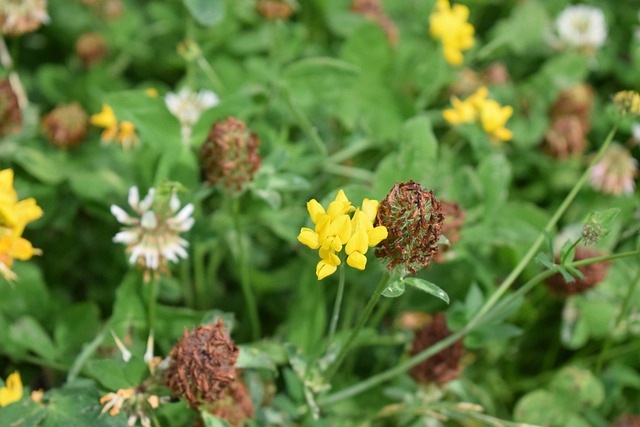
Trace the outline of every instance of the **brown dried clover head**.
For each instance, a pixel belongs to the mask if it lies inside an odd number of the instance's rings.
[[[19,132],[22,126],[22,114],[16,94],[12,88],[9,79],[2,79],[0,82],[0,137]]]
[[[408,374],[417,381],[423,383],[435,382],[439,384],[444,384],[458,377],[461,371],[460,360],[462,356],[463,348],[462,340],[459,340],[448,347],[442,350],[430,358],[413,367]],[[452,334],[447,326],[446,319],[444,312],[438,312],[426,325],[416,332],[410,352],[411,357],[415,355]]]
[[[438,244],[441,235],[444,218],[441,205],[433,195],[433,191],[426,191],[417,182],[412,181],[404,183],[396,183],[386,198],[379,203],[376,221],[376,225],[386,226],[389,236],[379,244],[375,251],[375,255],[386,263],[389,270],[396,268],[400,269],[400,273],[403,277],[407,272],[414,274],[419,270],[427,266],[437,254],[439,249]]]
[[[43,119],[41,123],[41,127],[48,140],[60,148],[72,148],[77,146],[84,141],[88,128],[89,118],[87,114],[77,102],[70,104],[59,106],[47,114]]]
[[[213,402],[221,398],[227,389],[236,379],[235,363],[239,353],[238,348],[229,337],[220,318],[216,324],[198,327],[192,332],[184,331],[184,336],[172,350],[170,354],[171,359],[165,374],[165,383],[175,396],[183,397],[191,407],[198,408],[203,404]]]
[[[231,195],[239,195],[246,189],[246,185],[251,182],[261,163],[261,158],[257,150],[261,142],[255,134],[249,130],[243,122],[232,117],[228,117],[225,121],[215,123],[200,150],[200,156],[202,165],[207,181],[213,184],[219,184]]]
[[[223,397],[206,406],[206,410],[210,413],[225,420],[231,425],[235,427],[244,426],[247,419],[252,419],[254,412],[254,408],[248,388],[239,378],[228,387],[225,391]]]

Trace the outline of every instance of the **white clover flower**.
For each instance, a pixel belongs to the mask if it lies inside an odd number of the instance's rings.
[[[29,32],[36,31],[41,25],[49,22],[50,18],[47,12],[47,0],[0,0],[0,32],[12,36],[17,36]]]
[[[165,96],[165,103],[169,111],[178,118],[182,126],[181,131],[184,144],[188,144],[190,138],[193,125],[197,122],[204,111],[219,104],[219,98],[213,91],[203,90],[197,93],[192,92],[187,88],[183,88],[177,94],[170,92]]]
[[[629,195],[633,194],[635,187],[634,179],[638,171],[638,162],[625,147],[617,143],[613,143],[608,148],[600,161],[596,163],[590,173],[589,178],[590,184],[594,189],[603,193],[614,195]]]
[[[177,264],[180,258],[186,259],[188,255],[186,251],[189,243],[180,237],[180,233],[190,230],[195,221],[191,216],[195,208],[191,203],[180,209],[180,202],[174,190],[168,201],[158,200],[155,189],[151,188],[145,198],[140,201],[138,189],[134,185],[129,192],[128,203],[137,215],[131,216],[123,209],[115,205],[111,205],[111,212],[121,224],[127,226],[114,236],[113,241],[127,245],[127,250],[130,254],[129,264],[137,264],[146,270],[145,280],[148,280],[149,272],[157,273],[166,271],[167,260]]]
[[[560,41],[569,46],[580,49],[595,50],[599,48],[605,43],[607,36],[607,27],[604,15],[601,9],[586,5],[581,4],[579,5],[567,6],[556,19],[556,27]]]

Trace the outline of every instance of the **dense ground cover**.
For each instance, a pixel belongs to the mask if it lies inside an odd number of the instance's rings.
[[[0,0],[0,426],[480,426],[633,426],[640,424],[639,201],[636,185],[640,135],[640,16],[636,2],[507,1],[249,0]]]

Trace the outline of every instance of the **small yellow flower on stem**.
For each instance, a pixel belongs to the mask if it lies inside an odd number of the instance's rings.
[[[338,255],[344,245],[348,265],[359,270],[364,270],[366,266],[366,253],[369,247],[375,246],[387,236],[385,226],[374,227],[373,224],[377,211],[378,202],[374,200],[364,199],[361,207],[356,209],[351,204],[343,190],[340,190],[334,200],[329,205],[326,211],[319,202],[313,199],[307,203],[307,208],[311,218],[315,225],[315,230],[303,226],[297,239],[302,243],[312,249],[319,249],[319,255],[321,259],[316,266],[316,276],[321,280],[334,273],[341,261]],[[350,212],[354,212],[353,217],[348,216]]]
[[[488,96],[488,89],[485,87],[480,87],[476,92],[463,101],[459,100],[456,96],[451,98],[451,103],[454,108],[443,111],[443,116],[446,121],[454,125],[464,123],[471,123],[477,121],[479,110]]]
[[[0,388],[0,407],[5,406],[18,401],[23,397],[23,385],[19,373],[16,371],[8,376],[4,387]]]
[[[92,125],[103,128],[105,128],[101,135],[101,141],[104,143],[109,143],[115,140],[116,142],[120,144],[126,149],[137,143],[138,139],[135,133],[135,125],[128,121],[123,121],[119,123],[112,108],[108,104],[103,104],[101,112],[91,116],[90,121]]]

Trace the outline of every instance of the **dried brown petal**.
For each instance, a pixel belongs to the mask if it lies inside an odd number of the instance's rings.
[[[170,354],[171,361],[165,374],[165,383],[175,396],[180,396],[187,400],[190,406],[197,408],[204,404],[213,402],[221,398],[227,389],[236,379],[235,363],[239,354],[239,350],[231,340],[225,330],[220,318],[217,324],[197,327],[194,331],[189,333],[185,329],[184,336],[172,350]]]
[[[419,270],[427,266],[438,252],[439,248],[438,242],[442,233],[442,226],[444,219],[440,202],[433,196],[433,192],[424,190],[418,183],[411,181],[407,183],[396,183],[389,194],[379,205],[376,220],[376,226],[381,225],[386,226],[389,236],[379,244],[375,251],[375,256],[384,260],[390,270],[396,267],[400,268],[400,274],[404,275],[408,272],[414,274]]]
[[[564,159],[581,155],[587,146],[586,133],[582,120],[578,116],[571,115],[557,118],[546,132],[543,146],[543,150],[551,156],[558,159]]]
[[[444,384],[458,377],[461,371],[460,360],[462,356],[463,346],[462,341],[459,340],[448,347],[437,353],[428,359],[413,367],[409,372],[410,376],[420,383],[424,383],[435,382],[439,384]],[[441,311],[433,316],[432,320],[421,329],[416,332],[410,353],[413,356],[452,334],[447,326],[445,314]]]
[[[94,32],[89,32],[81,35],[76,42],[75,51],[78,56],[86,67],[90,67],[103,60],[107,56],[107,51],[104,39],[100,33]]]
[[[585,277],[581,279],[577,278],[572,282],[566,282],[561,274],[556,274],[548,278],[545,283],[552,293],[557,295],[568,296],[579,293],[582,293],[594,287],[605,279],[610,265],[610,261],[604,261],[577,267],[577,268]],[[603,254],[593,248],[577,247],[575,253],[575,261],[583,260],[600,256]],[[556,262],[560,262],[559,258]]]
[[[441,204],[443,214],[445,218],[441,229],[442,234],[447,238],[450,246],[444,245],[440,248],[435,260],[438,262],[444,261],[444,255],[449,249],[449,248],[459,240],[461,235],[460,232],[466,215],[460,206],[460,205],[454,202],[444,201]]]
[[[287,20],[294,12],[293,7],[289,4],[283,1],[269,0],[260,0],[256,5],[256,10],[261,16],[267,20]]]
[[[610,427],[640,427],[640,415],[633,415],[627,414],[619,417],[612,423]]]
[[[12,36],[18,36],[22,34],[35,31],[44,23],[49,22],[49,16],[47,12],[47,4],[46,0],[2,0],[0,3],[0,33],[6,34]]]

